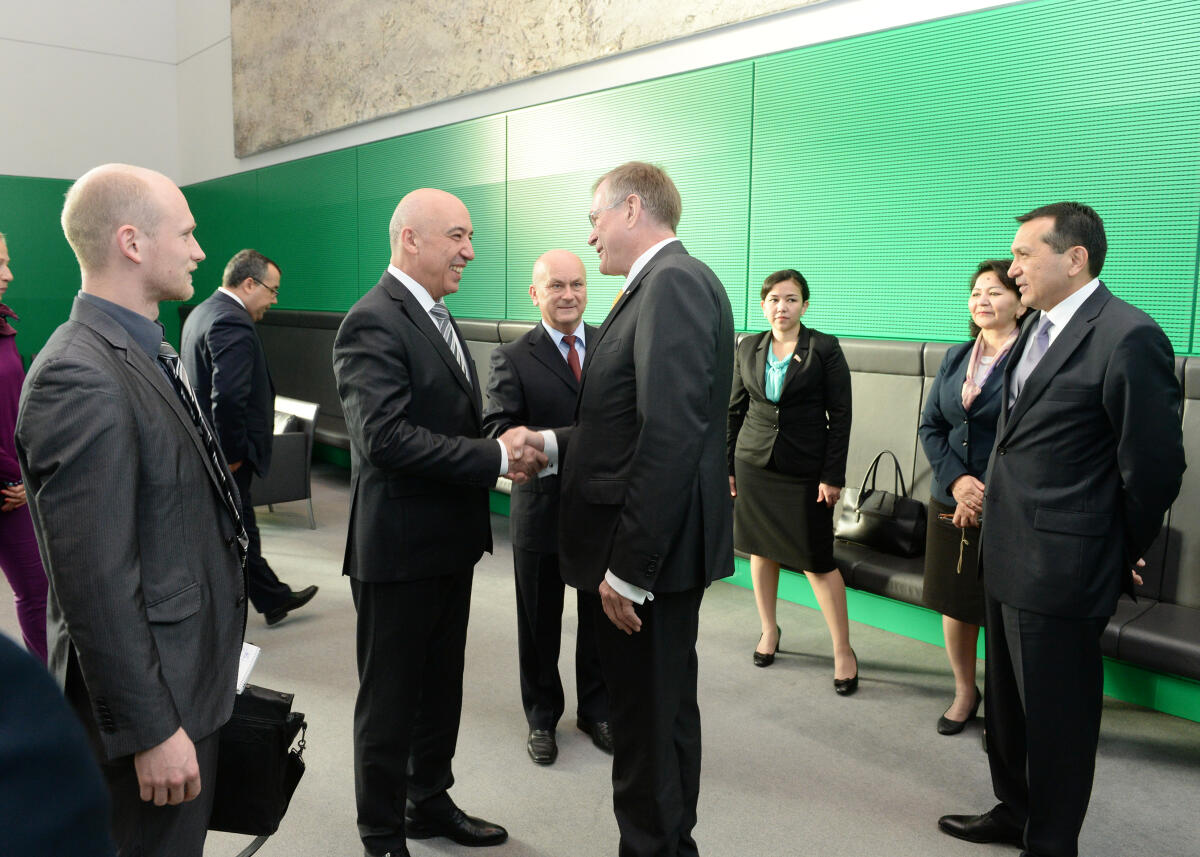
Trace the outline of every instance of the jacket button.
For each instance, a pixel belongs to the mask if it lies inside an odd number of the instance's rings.
[[[1003,455],[1007,454],[1006,453],[1006,448],[1004,447],[998,447],[997,450],[998,454]]]
[[[962,443],[963,446],[967,446],[968,445],[968,441],[967,440],[963,440]]]

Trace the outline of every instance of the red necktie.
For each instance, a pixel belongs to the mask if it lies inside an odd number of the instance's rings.
[[[575,347],[576,336],[572,334],[563,336],[563,341],[568,345],[568,351],[567,362],[577,381],[581,380],[581,365],[578,353]]]

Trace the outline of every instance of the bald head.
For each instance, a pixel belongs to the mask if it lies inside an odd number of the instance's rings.
[[[67,194],[61,218],[62,227],[84,273],[100,272],[107,267],[116,248],[114,240],[118,228],[126,224],[132,225],[153,236],[162,218],[162,210],[155,193],[164,182],[174,188],[167,177],[152,170],[123,164],[107,164],[90,170],[74,183]]]
[[[391,263],[410,276],[426,289],[436,301],[458,290],[464,267],[475,257],[471,241],[473,230],[468,209],[457,196],[438,189],[422,188],[413,191],[403,197],[393,214],[390,224]]]
[[[533,269],[533,281],[529,290],[532,302],[540,309],[543,320],[553,328],[567,334],[574,333],[578,327],[587,302],[585,267],[579,257],[570,251],[556,249],[545,252],[535,263]]]
[[[84,289],[156,318],[160,300],[184,300],[192,295],[191,273],[204,256],[194,236],[195,223],[181,191],[169,178],[156,171],[123,164],[108,164],[90,170],[72,185],[66,196],[61,219],[64,232],[76,256],[84,277]]]

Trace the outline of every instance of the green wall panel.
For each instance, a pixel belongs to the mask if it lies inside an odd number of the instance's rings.
[[[629,160],[645,160],[663,165],[679,187],[684,207],[678,234],[689,251],[712,267],[729,291],[737,325],[744,321],[751,105],[753,66],[747,62],[647,82],[509,113],[508,154],[508,306],[510,318],[536,319],[538,315],[527,295],[533,262],[544,251],[558,246],[576,253],[584,260],[588,274],[590,303],[585,317],[593,323],[603,320],[623,279],[599,275],[596,253],[587,245],[592,182],[609,169]]]
[[[40,350],[51,333],[68,318],[73,299],[80,286],[80,273],[74,256],[61,230],[60,219],[64,195],[72,183],[65,180],[0,176],[0,231],[6,235],[14,278],[3,300],[22,318],[12,325],[18,330],[17,345],[19,352],[26,358]]]
[[[388,227],[394,208],[405,194],[420,187],[436,187],[455,194],[466,204],[472,219],[475,259],[466,267],[459,291],[446,299],[447,306],[458,317],[505,317],[505,118],[499,115],[425,131],[360,147],[358,166],[359,280],[360,294],[376,284],[388,265],[390,255]]]
[[[259,251],[278,261],[283,278],[277,307],[304,310],[345,310],[358,296],[357,152],[352,148],[261,169],[257,173]]]
[[[1012,217],[1037,205],[1065,198],[1089,202],[1106,219],[1111,249],[1103,276],[1116,292],[1154,314],[1180,351],[1190,348],[1200,182],[1200,23],[1186,2],[1047,0],[807,48],[757,62],[751,220],[750,281],[789,265],[808,275],[814,292],[809,322],[843,336],[961,340],[966,320],[966,281],[978,259],[1006,254],[1016,227]]]
[[[234,254],[245,248],[257,249],[269,257],[276,258],[271,250],[260,246],[259,224],[258,177],[256,172],[251,171],[196,184],[182,188],[197,224],[196,237],[206,255],[193,275],[194,297],[186,303],[194,304],[206,299],[220,284],[225,265]],[[164,304],[161,313],[164,326],[168,326],[168,338],[178,344],[178,312],[176,304]]]

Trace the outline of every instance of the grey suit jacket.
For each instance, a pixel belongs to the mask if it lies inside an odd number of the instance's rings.
[[[410,581],[460,572],[492,549],[488,492],[500,473],[500,444],[482,435],[480,389],[472,361],[468,360],[470,376],[466,376],[427,312],[403,284],[386,272],[380,282],[355,303],[341,324],[334,343],[333,364],[351,443],[351,510],[343,573],[366,582]]]
[[[195,426],[164,373],[109,314],[77,298],[68,321],[57,329],[33,363],[21,397],[16,436],[31,511],[49,583],[49,668],[77,705],[91,710],[101,753],[109,760],[153,747],[182,727],[194,741],[213,733],[230,717],[245,616],[244,580],[234,524]],[[76,660],[87,690],[68,685],[68,666]]]
[[[981,543],[984,582],[990,594],[1000,602],[1045,615],[1082,618],[1112,615],[1121,590],[1132,592],[1130,569],[1158,534],[1164,514],[1177,495],[1185,466],[1180,425],[1180,386],[1174,372],[1173,350],[1162,330],[1147,314],[1114,296],[1101,284],[1076,312],[1027,379],[1011,410],[1007,406],[1013,373],[1039,319],[1027,322],[1006,366],[996,441],[987,474]]]
[[[733,573],[732,514],[725,449],[726,415],[732,380],[734,344],[733,319],[726,291],[714,273],[675,242],[660,250],[631,284],[588,346],[574,428],[557,433],[561,455],[560,562],[564,580],[577,588],[595,592],[607,568],[627,582],[651,591],[676,592],[698,588]]]

